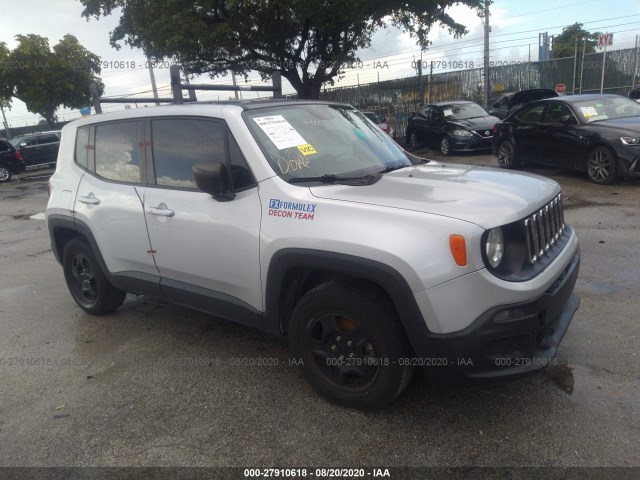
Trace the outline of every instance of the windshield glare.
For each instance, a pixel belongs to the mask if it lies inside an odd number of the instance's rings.
[[[413,165],[405,152],[381,130],[361,113],[351,107],[320,104],[303,104],[299,105],[281,106],[246,111],[242,116],[275,172],[285,180],[326,175],[347,176],[364,176],[379,172],[389,167]]]
[[[574,108],[583,121],[589,123],[605,120],[623,118],[627,117],[640,116],[640,104],[629,99],[622,97],[611,96],[613,97],[596,98],[588,100],[579,101],[574,104]]]
[[[462,103],[458,104],[449,104],[440,106],[442,112],[445,119],[450,120],[458,120],[488,116],[489,115],[483,108],[476,104],[472,103]]]

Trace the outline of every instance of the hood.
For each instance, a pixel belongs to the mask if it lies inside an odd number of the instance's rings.
[[[451,126],[456,127],[460,127],[467,130],[491,130],[496,123],[500,121],[500,119],[494,116],[483,116],[485,117],[480,117],[468,119],[462,119],[448,120],[447,123]]]
[[[456,218],[476,224],[486,229],[510,223],[523,218],[548,202],[560,192],[560,187],[555,181],[535,175],[491,168],[438,163],[433,161],[428,164],[400,169],[383,175],[379,181],[372,185],[366,186],[333,185],[310,187],[311,193],[318,198],[361,203],[385,207],[410,210]]]
[[[635,116],[631,117],[627,117],[607,120],[602,120],[590,123],[587,123],[587,126],[600,127],[607,127],[613,130],[617,130],[617,133],[623,134],[622,130],[630,132],[636,134],[640,133],[640,116]]]
[[[509,103],[509,109],[516,105],[524,105],[541,99],[557,97],[558,95],[555,90],[549,89],[531,89],[519,91],[510,96]]]

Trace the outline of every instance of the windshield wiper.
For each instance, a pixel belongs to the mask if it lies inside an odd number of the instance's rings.
[[[398,164],[394,164],[396,165],[390,165],[379,171],[380,174],[383,174],[391,172],[400,169],[405,168],[412,165]]]
[[[349,177],[343,176],[339,176],[335,174],[323,174],[319,176],[304,177],[300,177],[292,178],[287,181],[292,184],[298,183],[317,182],[329,184],[333,184],[337,182],[355,182],[353,181],[364,182],[362,181],[371,182],[379,177],[379,174],[359,176]]]

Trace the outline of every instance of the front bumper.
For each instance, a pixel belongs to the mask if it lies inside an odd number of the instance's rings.
[[[492,150],[492,145],[493,137],[480,137],[474,134],[472,137],[450,136],[452,150],[457,151],[469,151]]]
[[[579,307],[580,299],[573,291],[578,275],[580,259],[578,251],[553,284],[540,297],[526,302],[495,307],[482,314],[468,327],[461,331],[450,334],[432,334],[424,327],[416,325],[404,325],[415,352],[414,365],[423,367],[433,381],[445,383],[472,383],[495,379],[515,378],[531,374],[546,367],[554,357],[560,342],[567,330],[573,316]]]

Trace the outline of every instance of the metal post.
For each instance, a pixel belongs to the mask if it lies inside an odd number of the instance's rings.
[[[572,91],[572,95],[576,94],[575,93],[576,77],[577,66],[578,46],[578,40],[576,35],[574,45],[574,63],[573,74]]]
[[[586,37],[583,38],[581,57],[580,73],[579,90],[579,94],[582,94],[583,77],[584,67],[584,62],[586,47]]]
[[[189,101],[197,101],[196,93],[195,90],[193,90],[189,89],[188,92]],[[185,70],[185,82],[188,86],[190,83],[189,78],[187,73]]]
[[[182,89],[180,78],[180,70],[179,66],[175,65],[170,65],[170,74],[172,94],[174,101],[182,103],[183,102]]]
[[[640,36],[636,34],[636,46],[634,65],[634,72],[631,89],[635,88],[637,73],[638,75],[638,68],[640,48]]]
[[[423,56],[421,51],[421,55],[418,66],[419,86],[419,101],[420,105],[424,105],[424,80],[422,66],[423,68]]]
[[[605,42],[603,54],[602,72],[601,77],[601,83],[600,94],[604,93],[603,92],[604,79],[605,71],[606,54],[607,48],[606,42]]]
[[[489,91],[490,87],[489,72],[489,34],[490,30],[489,21],[489,0],[485,0],[484,11],[484,79],[485,83],[484,87],[484,107],[488,106]]]
[[[102,112],[99,95],[96,83],[91,82],[93,83],[90,83],[90,89],[91,103],[93,107],[96,114],[101,114]]]
[[[273,98],[276,99],[281,99],[283,98],[282,89],[282,83],[281,72],[279,71],[275,71],[272,76],[272,82],[274,91]]]
[[[158,95],[155,78],[154,72],[152,67],[152,63],[151,59],[149,55],[147,55],[147,64],[150,76],[151,83],[153,94],[154,99],[158,99]],[[155,104],[159,106],[159,102],[156,101]]]
[[[5,132],[7,136],[8,140],[12,138],[12,136],[10,132],[9,126],[6,118],[4,109],[2,105],[0,105],[0,109],[2,113],[4,128],[5,128]]]
[[[234,86],[237,86],[237,84],[235,72],[232,71],[231,73],[232,77],[232,82]],[[235,92],[234,90],[235,100],[239,100],[239,95],[237,89]]]

